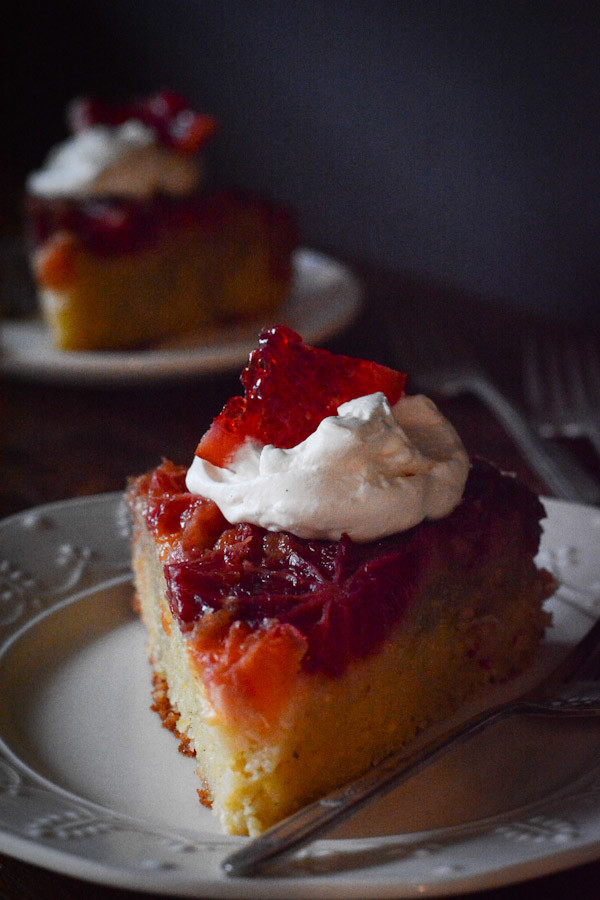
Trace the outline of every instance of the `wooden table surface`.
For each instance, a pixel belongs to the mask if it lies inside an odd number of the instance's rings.
[[[183,464],[190,459],[199,438],[228,397],[239,392],[239,371],[224,375],[199,377],[176,383],[124,385],[109,388],[7,379],[0,385],[0,518],[51,501],[122,489],[128,476],[155,466],[164,455]],[[427,307],[436,322],[435,310],[456,316],[501,385],[519,395],[518,352],[514,334],[538,324],[472,298],[414,283],[407,279],[357,266],[365,286],[366,305],[355,323],[327,343],[332,349],[397,365],[388,331],[380,325],[383,307],[397,307],[401,319]],[[467,398],[448,400],[435,398],[457,427],[469,451],[484,456],[506,469],[513,470],[537,491],[549,492],[529,468],[504,430],[477,401]],[[47,898],[101,900],[132,900],[141,894],[83,882],[0,855],[0,897],[4,900],[29,900]],[[490,900],[548,900],[571,897],[581,900],[597,900],[600,895],[600,861],[530,881],[469,895]],[[588,449],[579,445],[574,448],[585,463],[600,474],[600,463],[588,454]]]

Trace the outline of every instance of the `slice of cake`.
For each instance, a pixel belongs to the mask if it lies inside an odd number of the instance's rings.
[[[149,651],[155,674],[155,707],[197,762],[202,802],[212,805],[225,832],[256,835],[309,801],[352,778],[414,737],[425,725],[449,715],[467,698],[522,671],[529,664],[549,620],[542,603],[556,589],[551,575],[535,566],[544,507],[525,486],[482,462],[470,463],[456,432],[429,399],[404,394],[405,376],[384,367],[306,346],[294,332],[282,327],[265,331],[242,376],[245,394],[230,400],[201,441],[190,469],[167,461],[129,484],[128,500],[134,519],[133,557],[138,608],[149,632]]]
[[[28,178],[26,206],[32,265],[41,307],[57,348],[68,350],[120,349],[139,346],[220,325],[272,314],[288,295],[292,277],[292,255],[298,240],[294,216],[263,198],[239,191],[209,189],[205,186],[202,152],[218,126],[213,117],[193,112],[178,94],[163,92],[135,104],[111,107],[91,100],[78,100],[71,105],[69,119],[72,136],[51,152],[43,168]]]

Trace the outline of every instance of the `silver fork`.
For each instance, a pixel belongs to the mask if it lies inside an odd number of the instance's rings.
[[[595,340],[588,336],[570,334],[565,337],[529,337],[526,343],[524,357],[524,380],[527,404],[537,421],[539,432],[545,437],[587,438],[600,456],[600,355]]]
[[[251,875],[305,845],[418,774],[448,751],[506,719],[522,715],[539,715],[557,717],[600,716],[600,618],[580,641],[541,683],[516,699],[500,703],[475,715],[437,736],[411,754],[401,750],[375,765],[362,776],[301,809],[224,859],[221,866],[231,876]]]
[[[411,317],[410,325],[403,327],[395,317],[388,314],[387,329],[388,339],[392,342],[397,366],[408,372],[412,385],[427,393],[437,393],[451,397],[466,394],[474,395],[493,413],[512,437],[531,467],[557,498],[592,504],[600,504],[600,483],[567,451],[538,434],[521,410],[494,384],[475,358],[455,323],[447,320],[431,322],[425,313]]]

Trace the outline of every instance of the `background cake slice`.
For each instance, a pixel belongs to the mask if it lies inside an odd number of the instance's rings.
[[[71,138],[51,152],[43,168],[28,178],[26,211],[32,266],[41,308],[57,348],[68,350],[119,349],[142,346],[159,340],[272,314],[289,294],[293,273],[293,254],[298,242],[295,216],[263,197],[231,189],[210,189],[205,185],[202,153],[217,128],[215,118],[192,111],[183,99],[172,92],[163,92],[131,105],[108,106],[91,100],[76,100],[70,109]]]

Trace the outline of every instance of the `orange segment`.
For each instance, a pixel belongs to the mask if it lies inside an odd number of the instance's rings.
[[[41,286],[48,288],[59,289],[66,288],[75,281],[77,269],[77,258],[80,248],[80,244],[78,240],[73,234],[59,231],[52,238],[41,250],[36,253],[34,261],[36,276]]]
[[[301,662],[307,648],[307,641],[293,625],[277,623],[254,630],[246,623],[235,620],[230,626],[224,625],[227,616],[218,613],[212,616],[216,625],[214,633],[207,632],[205,623],[190,642],[190,651],[203,675],[209,697],[216,710],[227,720],[235,720],[248,734],[258,736],[279,718],[288,701],[300,670]]]

